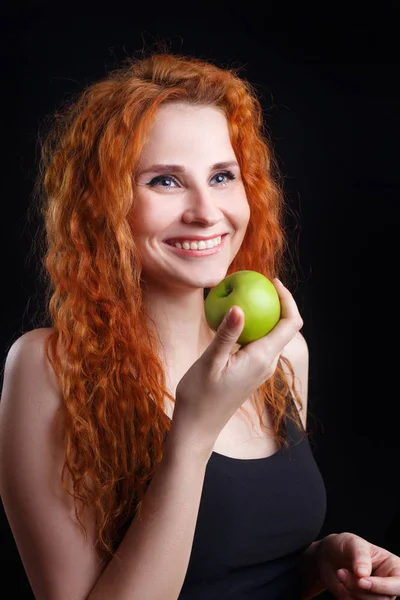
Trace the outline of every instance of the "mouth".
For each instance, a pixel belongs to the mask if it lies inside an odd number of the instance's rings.
[[[220,239],[216,244],[209,248],[205,248],[201,247],[200,249],[193,247],[189,247],[188,248],[189,244],[180,244],[180,247],[175,246],[173,242],[164,241],[164,243],[174,252],[184,256],[196,257],[200,257],[212,255],[219,253],[224,247],[225,240],[228,234],[223,234]]]

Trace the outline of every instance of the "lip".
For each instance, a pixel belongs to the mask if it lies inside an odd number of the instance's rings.
[[[221,243],[217,246],[213,248],[209,249],[199,250],[187,250],[178,248],[165,242],[164,242],[167,247],[172,251],[181,255],[191,257],[198,258],[206,256],[213,255],[218,253],[222,250],[224,246],[225,240],[228,234],[222,234],[221,238]],[[191,238],[184,238],[189,240]],[[213,239],[211,238],[205,238],[208,239]]]
[[[217,234],[207,236],[197,235],[198,236],[193,235],[181,236],[173,237],[162,241],[165,243],[169,242],[188,241],[206,241],[210,239],[213,239],[219,236],[223,236],[228,235],[225,233],[215,233]]]

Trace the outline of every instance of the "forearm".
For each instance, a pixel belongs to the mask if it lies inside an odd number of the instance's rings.
[[[163,458],[149,486],[143,501],[141,520],[134,519],[117,551],[117,556],[110,561],[89,596],[88,600],[134,600],[177,600],[187,571],[194,535],[208,458],[188,451],[182,451],[168,439]]]
[[[320,577],[318,562],[318,554],[322,540],[317,540],[310,545],[303,554],[302,559],[302,566],[301,564],[303,578],[302,579],[303,583],[301,600],[309,600],[324,591],[326,587]]]

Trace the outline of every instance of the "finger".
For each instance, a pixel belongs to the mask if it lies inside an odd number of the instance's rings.
[[[329,592],[331,592],[334,598],[338,598],[340,600],[358,600],[353,595],[342,583],[338,582],[337,586],[334,591],[329,588],[328,587]]]
[[[340,569],[337,573],[338,578],[348,591],[349,594],[351,594],[351,598],[358,600],[390,600],[394,595],[390,595],[372,592],[369,590],[364,589],[359,585],[360,579],[346,569]]]
[[[353,600],[396,600],[397,596],[377,595],[367,592],[349,592],[351,593],[350,598]]]
[[[273,282],[278,293],[281,305],[281,318],[275,326],[267,335],[260,339],[253,342],[248,347],[244,346],[243,351],[247,352],[250,356],[259,357],[267,344],[268,355],[275,356],[281,353],[284,348],[287,344],[302,327],[304,324],[295,301],[290,291],[278,280],[274,279]]]
[[[387,577],[369,576],[371,577],[359,579],[358,584],[359,589],[363,589],[374,594],[374,599],[376,594],[379,594],[391,597],[391,596],[395,596],[395,597],[400,595],[400,576],[391,577]]]
[[[275,278],[272,281],[276,290],[278,294],[281,306],[281,319],[287,320],[296,319],[302,320],[296,303],[291,292],[284,285],[279,279]]]
[[[353,534],[354,535],[349,536],[347,550],[351,557],[352,567],[353,573],[360,578],[361,577],[367,577],[371,574],[372,570],[371,545],[368,541],[361,537]]]
[[[370,593],[368,592],[355,591],[351,592],[347,592],[351,594],[350,597],[353,600],[396,600],[397,596],[390,596]]]
[[[334,598],[341,600],[353,600],[351,593],[344,585],[341,581],[336,572],[330,568],[326,568],[322,565],[321,573],[324,581],[330,594],[332,594]]]
[[[203,354],[203,360],[214,367],[220,369],[224,367],[243,329],[244,323],[244,315],[243,311],[239,306],[235,305],[231,309],[225,316],[217,330],[214,338],[209,346]]]

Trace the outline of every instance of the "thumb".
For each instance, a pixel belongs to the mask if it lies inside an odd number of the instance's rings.
[[[223,320],[217,330],[216,336],[221,344],[226,344],[232,343],[233,338],[235,340],[233,343],[238,339],[242,331],[244,323],[244,314],[242,309],[238,306],[234,304],[226,314]]]
[[[211,359],[214,364],[220,360],[223,361],[224,366],[228,357],[229,358],[231,351],[239,338],[244,326],[244,314],[242,309],[235,304],[227,313],[217,330],[214,338],[208,349],[209,359]]]
[[[369,548],[368,542],[365,547],[361,547],[356,550],[355,555],[353,559],[353,569],[356,576],[360,577],[371,576],[372,564]]]

